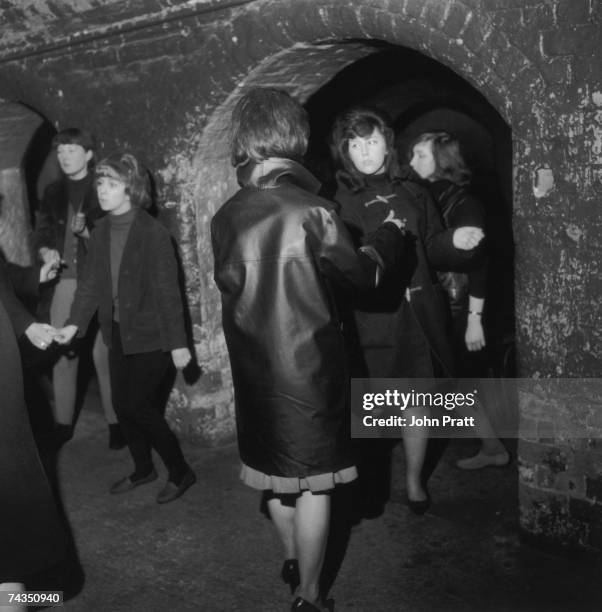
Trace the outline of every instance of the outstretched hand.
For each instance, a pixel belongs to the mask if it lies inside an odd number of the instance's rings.
[[[42,350],[46,350],[56,337],[57,330],[53,327],[44,323],[35,322],[30,324],[28,328],[24,332],[30,342],[37,348]]]
[[[60,329],[57,329],[54,339],[58,344],[64,345],[69,343],[73,338],[77,332],[78,328],[76,325],[68,325]]]
[[[183,348],[179,348],[171,350],[172,360],[174,364],[177,369],[182,369],[186,367],[192,358],[191,354],[188,348],[184,347]]]
[[[55,249],[51,249],[47,247],[41,247],[39,250],[39,255],[44,264],[55,263],[58,267],[61,263],[61,258],[59,252]]]
[[[45,262],[40,269],[40,273],[39,280],[40,284],[46,283],[53,280],[57,277],[60,267],[60,259],[58,264],[54,261]]]
[[[482,229],[478,227],[466,226],[455,229],[453,236],[453,246],[462,250],[470,250],[476,247],[484,237],[484,233]]]

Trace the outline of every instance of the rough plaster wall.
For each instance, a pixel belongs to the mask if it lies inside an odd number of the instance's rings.
[[[600,222],[599,218],[602,88],[600,81],[599,3],[586,0],[523,0],[402,1],[264,0],[221,12],[194,12],[160,23],[150,19],[147,27],[103,39],[101,27],[86,45],[59,48],[0,64],[0,95],[29,103],[58,125],[81,124],[98,133],[107,149],[126,146],[139,153],[154,171],[164,219],[177,233],[183,258],[199,358],[207,374],[193,388],[178,382],[169,410],[181,432],[214,442],[233,435],[225,352],[220,333],[215,289],[211,294],[211,259],[206,237],[207,219],[232,188],[230,172],[205,155],[208,144],[223,152],[223,111],[228,109],[234,93],[262,66],[274,67],[260,75],[294,91],[301,82],[305,92],[318,87],[331,59],[325,54],[317,63],[271,64],[271,59],[298,45],[347,40],[373,38],[418,49],[458,72],[487,97],[512,127],[514,146],[517,325],[520,368],[523,376],[586,376],[600,374]],[[601,406],[580,396],[571,403],[575,418],[587,424],[592,438],[576,441],[542,437],[521,445],[521,522],[526,529],[560,542],[600,548],[601,456],[596,444],[602,424],[591,416]],[[554,421],[554,398],[535,398],[549,407],[545,412],[533,410],[534,398],[522,397],[522,416],[540,421],[543,435],[546,421]],[[571,486],[571,478],[530,478],[539,468],[544,475],[550,453],[561,458],[553,464],[573,471],[580,486]],[[552,171],[555,187],[546,196],[536,197],[532,187],[538,171],[545,168]],[[154,1],[129,3],[129,7],[157,15]],[[43,25],[27,39],[50,39]]]
[[[600,377],[602,355],[600,301],[600,193],[601,189],[600,154],[601,64],[597,41],[600,27],[599,4],[586,1],[537,2],[528,7],[511,1],[490,1],[493,21],[509,32],[521,32],[511,40],[533,58],[544,77],[545,88],[530,100],[532,112],[512,122],[514,138],[515,216],[517,325],[520,369],[523,375],[535,377]],[[519,443],[519,454],[521,526],[533,535],[562,545],[600,550],[602,546],[602,450],[600,444],[602,429],[602,399],[599,393],[592,396],[580,385],[563,384],[553,395],[536,389],[519,397],[522,422],[539,436]],[[557,426],[568,418],[583,433],[581,438],[571,438]],[[553,182],[552,190],[542,190],[542,174]]]
[[[0,207],[0,249],[8,261],[24,266],[33,264],[30,238],[30,227],[27,213],[29,209],[24,181],[21,169],[17,168],[0,169],[0,193],[3,198]]]
[[[23,106],[0,100],[0,194],[3,199],[0,209],[0,248],[8,260],[21,265],[28,265],[32,263],[30,237],[31,229],[28,217],[29,205],[21,164],[29,143],[41,122],[42,118]]]

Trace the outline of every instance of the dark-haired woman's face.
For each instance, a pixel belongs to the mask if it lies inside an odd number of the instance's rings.
[[[126,192],[126,186],[124,182],[114,177],[101,175],[96,178],[96,186],[99,203],[102,210],[114,215],[119,215],[128,212],[132,207],[129,195]]]
[[[349,157],[357,170],[361,173],[367,175],[378,175],[385,172],[385,163],[387,152],[387,146],[385,137],[378,128],[374,128],[373,132],[368,136],[363,137],[359,136],[349,139],[348,144],[348,151]]]
[[[428,141],[429,142],[420,142],[413,147],[412,156],[410,161],[410,165],[420,178],[427,180],[432,180],[436,170],[436,165],[433,153],[433,147],[432,142]]]
[[[80,145],[74,144],[58,144],[56,151],[57,157],[60,167],[63,172],[69,179],[76,180],[82,179],[87,175],[88,169],[88,163],[91,159],[93,154],[92,151],[87,151]]]

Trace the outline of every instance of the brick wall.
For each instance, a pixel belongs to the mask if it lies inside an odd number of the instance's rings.
[[[192,386],[179,380],[170,401],[169,416],[182,433],[213,444],[233,436],[232,394],[227,356],[220,329],[218,297],[212,283],[212,266],[207,227],[212,214],[235,186],[226,162],[227,114],[238,94],[252,84],[276,84],[305,99],[345,65],[373,51],[360,41],[375,39],[415,49],[450,67],[483,94],[512,128],[514,151],[514,227],[516,246],[516,293],[519,365],[522,376],[596,376],[600,370],[600,229],[599,206],[602,147],[602,86],[597,36],[600,26],[599,2],[584,0],[396,0],[284,0],[191,2],[164,10],[154,1],[137,0],[124,12],[118,3],[108,3],[102,11],[93,1],[88,29],[74,31],[72,18],[62,38],[59,18],[48,25],[38,16],[29,29],[15,26],[14,40],[25,41],[16,56],[10,46],[0,46],[0,97],[24,101],[57,125],[85,125],[100,135],[105,150],[126,146],[139,153],[155,174],[162,215],[178,237],[183,260],[198,356],[205,375]],[[522,527],[559,543],[600,548],[601,460],[598,447],[602,423],[591,418],[586,439],[543,438],[520,443]],[[554,397],[546,417],[530,412],[533,403],[523,397],[521,408],[524,417],[554,422]],[[593,408],[578,396],[572,406],[576,419],[587,419]],[[536,176],[553,177],[554,189],[543,195],[533,189]]]

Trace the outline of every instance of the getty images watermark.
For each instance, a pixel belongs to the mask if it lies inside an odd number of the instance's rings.
[[[404,436],[404,431],[410,429],[427,429],[429,437],[475,437],[475,428],[493,431],[496,437],[510,438],[515,437],[530,438],[553,437],[592,438],[600,435],[602,421],[598,416],[602,408],[602,379],[507,379],[493,378],[471,379],[362,379],[354,378],[351,387],[351,432],[353,437],[374,438],[396,438]]]

